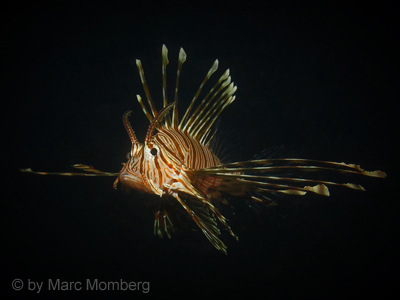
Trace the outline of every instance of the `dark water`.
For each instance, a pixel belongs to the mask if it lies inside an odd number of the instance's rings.
[[[240,295],[298,299],[329,296],[353,297],[367,295],[383,296],[399,294],[392,273],[398,270],[398,192],[395,185],[399,159],[396,150],[399,89],[399,36],[397,30],[399,13],[389,2],[377,1],[368,5],[330,4],[243,4],[220,7],[203,4],[189,4],[179,7],[153,2],[124,7],[90,6],[15,6],[7,10],[3,19],[2,91],[1,203],[1,293],[13,299],[50,298],[102,299],[164,296],[236,298]],[[284,198],[279,209],[255,211],[236,200],[233,213],[225,209],[233,229],[240,239],[238,243],[224,231],[222,238],[228,246],[228,257],[215,250],[200,232],[184,231],[170,240],[153,237],[153,214],[147,203],[152,199],[134,191],[128,195],[112,189],[113,178],[45,177],[19,173],[18,168],[48,171],[71,171],[70,164],[79,163],[92,165],[101,170],[118,172],[131,145],[120,118],[126,110],[132,110],[131,123],[140,139],[144,138],[148,123],[136,100],[136,94],[144,95],[135,64],[136,57],[142,61],[153,98],[161,104],[161,46],[164,42],[169,49],[169,99],[172,99],[179,46],[189,55],[182,72],[180,102],[187,105],[215,58],[220,60],[220,75],[228,66],[238,88],[236,101],[224,112],[222,120],[233,128],[242,141],[231,146],[244,160],[270,146],[278,146],[301,157],[361,164],[367,170],[386,170],[388,179],[348,178],[362,184],[368,192],[333,188],[330,197]],[[149,282],[149,286],[137,285],[134,291],[92,291],[87,285],[87,279],[92,284],[98,282],[128,282]],[[65,291],[50,290],[49,280],[55,283],[58,279],[62,282],[79,282]],[[24,284],[22,291],[15,292],[10,285],[18,277]],[[28,291],[29,282],[44,282],[41,290]]]

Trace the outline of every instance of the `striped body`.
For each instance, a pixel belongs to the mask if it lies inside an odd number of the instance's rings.
[[[252,160],[225,164],[210,150],[209,146],[215,134],[212,130],[213,125],[225,108],[235,100],[234,94],[237,88],[231,80],[229,69],[225,71],[202,99],[198,101],[204,86],[218,67],[218,59],[213,63],[181,119],[178,115],[178,90],[181,70],[186,58],[186,52],[181,48],[179,54],[174,102],[167,102],[166,69],[168,62],[168,49],[163,44],[162,53],[163,108],[158,112],[151,97],[140,59],[136,62],[148,105],[144,104],[141,96],[137,95],[138,101],[150,124],[143,144],[139,142],[129,122],[130,110],[123,115],[123,122],[132,144],[128,159],[119,173],[99,171],[90,166],[79,164],[72,166],[87,173],[43,172],[35,172],[28,168],[20,171],[43,175],[82,176],[117,176],[114,187],[119,183],[126,187],[158,196],[159,205],[155,212],[154,234],[161,237],[165,234],[169,237],[174,227],[169,216],[170,213],[164,204],[169,201],[177,201],[194,221],[214,247],[226,254],[227,247],[219,238],[220,232],[217,221],[219,221],[232,236],[238,239],[226,222],[225,218],[215,206],[216,202],[229,204],[223,195],[229,194],[242,199],[246,199],[267,205],[277,205],[268,195],[283,194],[297,196],[303,196],[310,193],[326,196],[330,195],[328,186],[339,186],[359,190],[365,190],[361,185],[353,183],[340,183],[308,178],[307,175],[312,172],[326,172],[339,174],[343,173],[383,178],[387,175],[381,171],[364,171],[359,165],[333,162],[292,158]]]
[[[202,144],[197,140],[189,135],[185,134],[178,130],[168,129],[162,129],[154,136],[151,149],[147,146],[140,144],[133,149],[129,159],[122,169],[119,176],[119,180],[122,184],[138,190],[163,196],[181,192],[195,196],[194,188],[205,196],[207,189],[215,188],[218,184],[217,179],[205,181],[200,179],[192,181],[189,177],[187,171],[213,167],[221,164],[220,160],[216,157],[208,147]]]

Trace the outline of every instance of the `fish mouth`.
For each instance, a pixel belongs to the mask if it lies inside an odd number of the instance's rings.
[[[147,186],[144,182],[141,175],[139,174],[132,174],[128,171],[126,170],[122,170],[119,177],[121,184],[128,186],[134,189],[142,191],[148,193],[152,193],[152,191],[151,190],[147,188]]]

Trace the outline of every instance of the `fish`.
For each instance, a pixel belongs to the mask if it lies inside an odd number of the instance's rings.
[[[228,220],[220,211],[220,205],[230,206],[229,196],[273,207],[279,203],[273,196],[280,195],[304,196],[310,194],[330,196],[329,186],[339,186],[357,190],[366,191],[361,185],[356,183],[341,183],[316,179],[311,174],[327,173],[358,175],[381,178],[386,178],[386,173],[380,170],[370,171],[362,169],[360,165],[329,161],[295,158],[262,158],[236,162],[223,163],[216,152],[212,148],[212,143],[216,138],[218,130],[215,125],[222,112],[235,101],[237,87],[232,79],[228,68],[207,92],[203,92],[204,87],[218,68],[219,60],[215,60],[181,118],[178,114],[179,84],[182,68],[187,56],[182,47],[179,52],[174,98],[170,103],[167,98],[167,85],[166,68],[169,63],[167,46],[162,45],[162,108],[158,110],[151,96],[141,61],[137,59],[136,64],[147,102],[138,93],[137,100],[144,114],[150,122],[144,141],[140,143],[128,119],[132,111],[128,111],[123,114],[123,123],[131,142],[131,150],[127,155],[127,159],[119,173],[113,172],[104,172],[87,165],[77,164],[71,166],[84,172],[48,172],[34,171],[29,168],[19,170],[23,172],[42,175],[80,176],[104,176],[117,177],[113,185],[116,190],[119,184],[125,189],[132,189],[157,196],[160,203],[154,217],[154,235],[171,237],[175,227],[170,216],[175,212],[167,209],[166,204],[174,201],[178,203],[217,250],[227,254],[227,245],[220,239],[221,227],[229,232],[232,238],[239,239],[228,224]]]

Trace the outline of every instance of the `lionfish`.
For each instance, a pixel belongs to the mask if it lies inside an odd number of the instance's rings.
[[[146,193],[158,195],[163,203],[176,200],[189,215],[215,248],[227,254],[227,247],[219,238],[220,232],[217,219],[234,238],[238,238],[227,223],[227,219],[220,213],[218,202],[229,206],[227,195],[269,205],[276,205],[276,201],[270,198],[270,195],[287,194],[301,196],[310,193],[326,196],[330,194],[327,186],[341,186],[357,190],[365,190],[361,185],[353,183],[341,183],[291,176],[298,171],[303,175],[308,172],[325,171],[356,174],[374,177],[385,178],[386,174],[381,171],[365,171],[359,165],[297,158],[259,159],[223,164],[212,150],[211,143],[215,137],[216,131],[213,126],[225,108],[234,101],[237,88],[231,80],[230,69],[226,70],[198,104],[198,100],[205,84],[217,70],[219,62],[215,60],[190,103],[182,119],[178,115],[178,90],[181,71],[187,56],[184,50],[180,48],[175,89],[174,101],[169,103],[167,99],[167,91],[166,68],[169,62],[167,46],[162,45],[162,82],[163,108],[158,111],[152,99],[145,77],[141,61],[135,60],[148,103],[147,107],[139,94],[137,99],[145,115],[150,122],[144,142],[139,142],[129,122],[130,110],[123,114],[123,123],[132,143],[131,151],[127,155],[127,160],[119,173],[103,172],[86,165],[78,164],[72,166],[86,173],[35,172],[28,168],[20,171],[44,175],[85,176],[117,176],[113,186],[116,190],[118,182],[125,188],[132,188]],[[169,212],[163,204],[155,213],[154,234],[161,237],[165,234],[170,238],[174,228]]]

